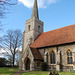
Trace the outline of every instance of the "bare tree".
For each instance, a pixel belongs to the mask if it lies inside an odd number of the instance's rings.
[[[2,31],[2,22],[1,24],[2,20],[1,22],[2,18],[7,14],[5,13],[9,13],[6,11],[10,9],[7,8],[12,8],[9,6],[16,5],[18,2],[18,0],[0,0],[0,31]],[[1,42],[1,36],[0,38],[0,44]]]
[[[1,23],[2,18],[7,14],[5,13],[9,13],[6,11],[10,9],[7,8],[12,8],[9,6],[16,5],[18,2],[18,0],[0,0],[0,29],[2,28]],[[1,31],[2,30],[0,30],[0,31]]]
[[[16,0],[0,0],[0,18],[4,16],[5,14],[5,9],[6,11],[8,6],[9,7],[11,5],[15,5],[19,2]]]
[[[2,49],[5,50],[5,53],[1,53],[10,58],[12,58],[13,63],[12,63],[14,67],[15,59],[16,61],[15,57],[17,53],[18,53],[21,48],[22,44],[22,34],[20,30],[9,30],[5,33],[7,34],[3,36],[3,38]]]

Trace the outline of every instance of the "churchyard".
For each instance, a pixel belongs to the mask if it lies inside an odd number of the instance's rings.
[[[0,75],[11,75],[15,73],[15,72],[19,70],[18,68],[0,68]],[[28,72],[24,72],[22,75],[49,75],[50,72],[48,71],[32,71]],[[75,71],[70,71],[72,72],[59,72],[58,71],[59,75],[75,75]]]
[[[50,72],[39,71],[35,71],[33,72],[26,72],[22,74],[24,75],[49,75]],[[59,75],[75,75],[75,71],[71,71],[73,72],[59,72],[58,71]]]
[[[20,69],[16,68],[0,68],[0,75],[11,75]]]

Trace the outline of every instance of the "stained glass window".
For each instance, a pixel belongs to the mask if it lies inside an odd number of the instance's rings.
[[[55,54],[53,50],[50,55],[50,58],[51,64],[55,64]]]
[[[68,64],[73,64],[72,53],[70,50],[68,50],[67,55],[67,60]]]

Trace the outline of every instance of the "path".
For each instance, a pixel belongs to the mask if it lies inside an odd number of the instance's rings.
[[[23,72],[24,74],[24,71],[18,71],[15,73],[11,75],[22,75]]]

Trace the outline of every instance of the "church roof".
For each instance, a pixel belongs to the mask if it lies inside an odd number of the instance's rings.
[[[49,46],[53,46],[65,44],[75,42],[75,24],[73,25],[72,25],[65,27],[54,30],[43,33],[40,34],[37,38],[30,46],[30,47],[37,48],[45,47]]]
[[[31,51],[33,55],[35,60],[43,60],[43,59],[40,53],[37,49],[33,48],[31,48]]]

